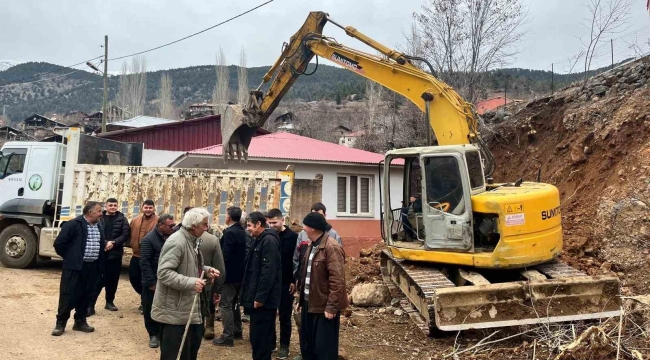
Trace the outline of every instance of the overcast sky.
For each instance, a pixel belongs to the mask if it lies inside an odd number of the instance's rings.
[[[157,46],[211,26],[261,3],[266,0],[74,0],[2,0],[2,20],[0,24],[0,60],[39,61],[68,65],[104,54],[101,46],[105,34],[109,36],[109,58],[128,54]],[[412,16],[426,0],[276,0],[266,6],[229,23],[174,45],[146,54],[148,71],[197,65],[214,64],[216,51],[223,46],[229,63],[238,64],[240,49],[244,46],[249,66],[271,65],[280,53],[281,45],[301,26],[309,11],[318,10],[328,12],[333,19],[344,25],[351,25],[388,46],[397,47],[403,43],[403,34],[412,23]],[[524,0],[530,16],[525,28],[527,35],[520,48],[521,52],[511,66],[524,68],[549,69],[551,62],[562,62],[581,49],[579,37],[585,35],[586,30],[582,24],[587,15],[583,0]],[[650,35],[650,15],[645,9],[646,0],[635,0],[628,32],[644,29],[639,35],[647,40]],[[361,47],[339,29],[330,24],[325,29],[326,34],[354,47]],[[633,53],[623,41],[616,41],[617,60]],[[115,61],[109,64],[109,72],[119,71],[122,63]]]

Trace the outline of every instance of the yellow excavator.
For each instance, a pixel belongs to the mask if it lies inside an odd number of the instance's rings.
[[[344,27],[331,20],[325,12],[311,12],[304,24],[283,48],[281,55],[264,77],[261,86],[252,91],[248,105],[229,105],[221,121],[225,161],[246,160],[248,147],[255,129],[261,127],[299,76],[304,74],[314,56],[325,58],[408,98],[423,111],[435,134],[438,146],[396,149],[387,152],[381,169],[382,235],[389,248],[381,255],[381,269],[385,283],[401,292],[401,305],[422,330],[431,333],[470,329],[606,318],[621,315],[620,285],[617,277],[588,275],[557,260],[563,245],[559,193],[557,187],[539,182],[530,182],[494,183],[490,177],[494,169],[494,160],[478,131],[478,118],[471,105],[462,99],[451,87],[435,77],[435,73],[429,64],[429,74],[416,66],[416,61],[428,65],[425,59],[414,57],[385,47],[352,27]],[[344,46],[321,33],[327,21],[339,27],[348,35],[364,43],[382,55],[376,56]],[[401,173],[402,180],[398,185],[390,182],[397,170]],[[272,80],[265,92],[261,87]]]

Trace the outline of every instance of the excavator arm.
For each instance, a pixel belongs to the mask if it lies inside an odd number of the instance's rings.
[[[410,100],[424,112],[435,134],[439,145],[476,144],[484,150],[477,131],[477,118],[470,104],[464,101],[456,91],[433,75],[421,70],[413,64],[411,60],[422,60],[385,47],[352,27],[344,27],[329,19],[325,12],[311,12],[300,30],[290,38],[290,42],[285,44],[281,55],[264,77],[258,89],[251,91],[249,103],[246,107],[232,105],[227,108],[222,124],[223,141],[225,145],[224,158],[228,160],[247,158],[247,151],[254,129],[262,126],[298,77],[304,75],[310,61],[316,56],[328,59],[351,71],[376,82],[404,96]],[[348,35],[359,40],[377,51],[381,56],[368,54],[342,45],[333,39],[322,35],[323,28],[328,21],[345,30]],[[266,92],[261,91],[262,86],[272,80],[271,84]]]

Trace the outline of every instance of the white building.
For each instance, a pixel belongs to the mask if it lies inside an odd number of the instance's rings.
[[[231,162],[227,164],[223,161],[221,145],[189,151],[177,159],[169,166],[187,168],[206,168],[254,170],[284,170],[291,164],[295,173],[294,192],[292,196],[292,221],[300,222],[314,202],[321,201],[327,208],[327,220],[344,238],[346,253],[356,257],[359,249],[367,247],[381,240],[380,217],[379,163],[384,159],[383,155],[304,137],[293,134],[280,132],[254,137],[249,147],[248,163]],[[402,191],[402,166],[397,166],[392,169],[391,180],[391,190],[392,208],[399,208]]]

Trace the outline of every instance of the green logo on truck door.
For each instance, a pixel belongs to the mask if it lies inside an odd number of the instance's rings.
[[[38,174],[34,174],[29,178],[28,185],[31,191],[38,191],[42,187],[43,181],[42,177]]]

